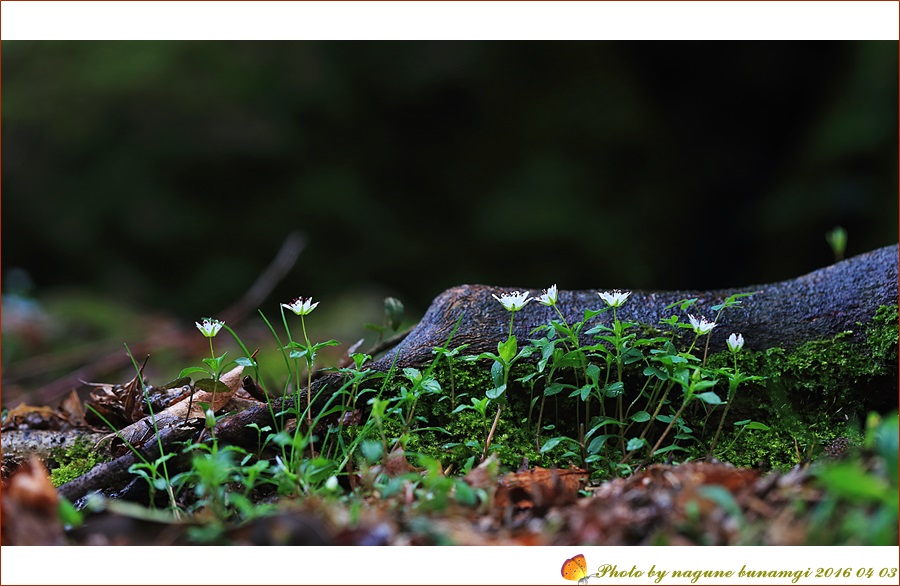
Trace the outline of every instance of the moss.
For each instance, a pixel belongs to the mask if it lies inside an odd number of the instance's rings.
[[[898,355],[898,312],[898,306],[881,306],[877,311],[870,325],[866,331],[866,340],[874,359],[886,365],[891,364],[896,367]]]
[[[762,352],[743,351],[738,362],[742,371],[767,377],[764,382],[739,387],[730,415],[732,420],[750,419],[771,426],[770,431],[747,430],[742,433],[732,425],[720,442],[723,451],[716,450],[720,457],[737,465],[788,468],[801,461],[813,458],[821,451],[821,447],[837,437],[848,437],[853,444],[860,441],[859,422],[868,410],[896,409],[896,396],[880,397],[858,390],[866,387],[877,388],[896,378],[898,327],[897,306],[882,306],[865,331],[867,351],[861,351],[859,343],[851,341],[851,332],[839,334],[830,340],[810,341],[791,351],[776,347]],[[723,353],[710,359],[710,365],[725,365],[730,358]]]
[[[89,441],[79,437],[68,450],[61,450],[51,453],[51,458],[57,462],[58,466],[50,472],[50,479],[54,487],[58,487],[90,471],[94,466],[108,460],[101,453],[97,451]]]

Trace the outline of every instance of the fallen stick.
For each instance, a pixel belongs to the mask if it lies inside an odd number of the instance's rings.
[[[115,486],[134,476],[128,470],[133,465],[144,461],[153,462],[160,458],[161,453],[168,453],[175,450],[174,444],[188,439],[195,434],[201,425],[193,425],[170,427],[160,431],[159,440],[152,438],[142,445],[136,448],[137,454],[131,451],[119,457],[96,466],[81,476],[60,486],[58,490],[59,494],[73,502],[85,496],[90,492]],[[173,462],[168,473],[173,476],[176,467]]]

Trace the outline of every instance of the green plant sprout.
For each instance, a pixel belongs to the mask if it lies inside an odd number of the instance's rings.
[[[312,458],[316,456],[314,440],[312,430],[311,393],[310,395],[312,373],[317,351],[324,347],[339,345],[336,339],[311,345],[305,323],[305,316],[309,314],[318,306],[319,302],[313,303],[311,297],[305,300],[299,297],[289,304],[281,304],[282,319],[288,336],[290,353],[290,357],[296,361],[301,358],[306,360],[307,390],[306,396],[307,404],[305,413],[309,432],[309,447]],[[290,310],[296,315],[300,316],[303,335],[305,344],[301,345],[292,339],[284,312],[285,308]],[[299,380],[299,369],[295,369],[297,399],[299,400],[300,385]]]
[[[498,342],[498,350],[496,354],[488,352],[479,354],[476,359],[491,358],[493,362],[491,369],[491,378],[494,386],[486,392],[486,397],[497,404],[497,411],[492,425],[485,440],[482,460],[486,460],[491,441],[499,422],[502,409],[506,401],[506,394],[510,370],[515,362],[522,358],[530,356],[534,349],[530,345],[518,350],[517,341],[513,333],[515,313],[523,308],[530,301],[528,292],[514,292],[503,294],[499,297],[492,295],[510,314],[509,334],[506,341]]]
[[[834,255],[835,263],[843,260],[845,254],[848,237],[846,230],[842,226],[837,226],[833,229],[825,234],[825,239],[831,248]]]

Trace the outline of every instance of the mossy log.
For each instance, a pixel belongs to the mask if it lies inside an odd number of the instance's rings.
[[[724,311],[711,335],[710,351],[724,349],[727,337],[733,332],[742,333],[748,350],[763,350],[775,347],[790,349],[812,340],[828,339],[851,330],[853,342],[864,342],[862,325],[870,323],[879,306],[898,304],[898,246],[892,245],[854,257],[794,279],[771,284],[710,291],[634,291],[617,313],[620,320],[656,326],[662,318],[679,312],[675,309],[666,311],[667,306],[680,300],[698,298],[688,312],[712,320],[717,314],[711,308],[735,293],[754,293],[751,297],[741,299],[741,305]],[[418,325],[395,350],[372,367],[381,370],[388,369],[396,353],[398,366],[427,365],[434,357],[431,349],[444,345],[457,323],[462,318],[450,346],[469,344],[466,353],[496,351],[498,342],[507,339],[510,315],[492,296],[510,292],[514,287],[503,288],[480,285],[463,285],[446,290],[435,299]],[[559,291],[558,306],[569,323],[582,320],[586,309],[599,309],[606,306],[597,294],[604,290]],[[515,315],[513,332],[519,340],[528,340],[533,329],[557,317],[552,308],[530,303]],[[592,319],[589,324],[609,324],[613,315],[609,311]],[[526,288],[533,296],[541,291]]]

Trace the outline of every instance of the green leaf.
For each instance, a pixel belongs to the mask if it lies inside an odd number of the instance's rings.
[[[594,364],[590,364],[586,367],[585,372],[587,376],[590,380],[594,386],[599,386],[599,378],[601,373],[600,368]]]
[[[69,500],[61,496],[59,498],[59,504],[58,513],[61,523],[70,527],[79,527],[83,521],[83,515]]]
[[[422,377],[421,372],[415,368],[409,367],[403,369],[404,375],[414,384],[421,381]]]
[[[634,348],[630,348],[624,352],[622,356],[623,364],[628,365],[632,364],[639,361],[643,359],[643,354],[638,350]]]
[[[595,454],[599,452],[605,443],[608,439],[618,437],[614,434],[605,434],[597,437],[592,440],[587,449],[588,454]]]
[[[740,301],[736,301],[740,298],[747,297],[754,295],[756,293],[738,293],[740,294],[735,294],[729,297],[721,304],[712,305],[711,310],[717,312],[723,309],[731,307],[740,305],[742,303]]]
[[[139,476],[149,481],[150,481],[150,476],[146,471],[141,468],[146,465],[132,464],[128,469],[128,473]]]
[[[333,339],[323,342],[316,343],[312,347],[314,352],[315,352],[322,348],[332,346],[339,346],[341,343]]]
[[[668,310],[678,306],[681,311],[685,311],[692,305],[698,301],[698,298],[690,298],[688,299],[680,300],[670,304],[663,309]]]
[[[654,376],[658,378],[663,381],[668,380],[668,375],[663,371],[655,367],[651,366],[644,367],[643,374],[645,376]]]
[[[249,367],[256,367],[257,363],[253,360],[247,357],[240,357],[235,360],[235,363],[240,366]]]
[[[227,393],[231,391],[225,384],[219,381],[216,381],[210,378],[197,380],[194,388],[211,393]]]
[[[585,322],[592,318],[605,312],[611,308],[607,307],[599,310],[595,310],[587,309],[584,313],[584,317],[583,321]]]
[[[544,390],[543,395],[546,396],[552,396],[557,394],[561,392],[565,388],[564,384],[558,382],[554,382],[547,386]]]
[[[741,507],[736,501],[733,494],[722,485],[708,485],[702,486],[697,490],[700,496],[714,502],[728,514],[738,520],[739,524],[743,522],[743,516]]]
[[[178,378],[180,379],[187,376],[187,375],[199,372],[202,372],[206,374],[210,374],[208,370],[200,367],[190,367],[183,369],[180,373]]]
[[[533,346],[525,346],[517,353],[513,360],[517,360],[521,358],[527,358],[531,356],[536,350]]]
[[[370,463],[378,461],[381,457],[383,452],[383,447],[380,442],[372,440],[368,440],[361,443],[360,448],[364,458]]]
[[[191,379],[188,377],[180,377],[176,379],[167,383],[159,388],[159,390],[167,390],[182,387],[191,383]]]
[[[500,361],[495,360],[493,364],[491,364],[491,382],[493,382],[495,387],[498,387],[503,384],[503,374],[504,370],[503,365]]]
[[[504,342],[498,343],[498,353],[503,362],[508,363],[516,356],[517,350],[517,342],[515,336],[511,336]]]
[[[562,437],[556,437],[548,440],[541,446],[540,453],[544,453],[554,448],[564,440],[569,439]]]
[[[646,439],[637,437],[629,439],[626,445],[626,451],[633,451],[639,449],[647,444]]]
[[[455,500],[461,504],[468,506],[472,506],[477,504],[477,497],[475,492],[471,486],[461,479],[455,479],[453,485],[455,490],[454,495]]]
[[[222,356],[214,358],[205,358],[201,360],[213,369],[217,370],[220,368],[223,361],[225,357],[225,353]]]
[[[819,470],[817,474],[821,482],[832,494],[856,501],[884,501],[889,496],[890,488],[884,479],[867,473],[858,461],[830,465]],[[892,494],[896,496],[895,490]]]
[[[640,423],[645,422],[650,420],[651,416],[648,412],[642,410],[634,414],[630,418],[631,420]]]
[[[713,405],[718,405],[723,403],[717,394],[713,392],[706,392],[695,395],[696,398],[708,404]]]
[[[671,451],[675,451],[675,450],[684,452],[686,449],[682,447],[673,444],[673,445],[666,446],[660,449],[655,451],[655,455],[666,453]]]
[[[486,394],[487,397],[492,400],[496,400],[503,395],[506,389],[506,384],[503,384],[498,387],[493,388],[487,391]]]
[[[716,381],[705,380],[701,380],[692,384],[691,387],[692,391],[695,392],[699,391],[716,386]]]
[[[746,429],[756,429],[758,430],[769,431],[771,428],[767,425],[759,422],[751,421],[748,421],[740,423],[735,423],[735,425],[742,425]]]
[[[624,423],[613,418],[609,417],[605,417],[600,419],[600,421],[590,429],[586,436],[589,437],[596,431],[600,428],[607,425],[613,425],[620,426],[624,425]]]
[[[440,383],[434,378],[429,377],[424,379],[420,387],[425,391],[429,393],[441,393],[441,388]]]
[[[586,360],[582,351],[568,351],[561,355],[555,360],[554,365],[559,368],[570,367],[575,368],[579,368],[583,366]]]
[[[616,397],[620,395],[624,392],[624,385],[621,381],[617,381],[605,386],[602,390],[603,394],[608,397],[612,398]]]
[[[582,401],[586,400],[590,394],[592,387],[589,383],[580,388],[573,390],[568,397],[579,396]]]

